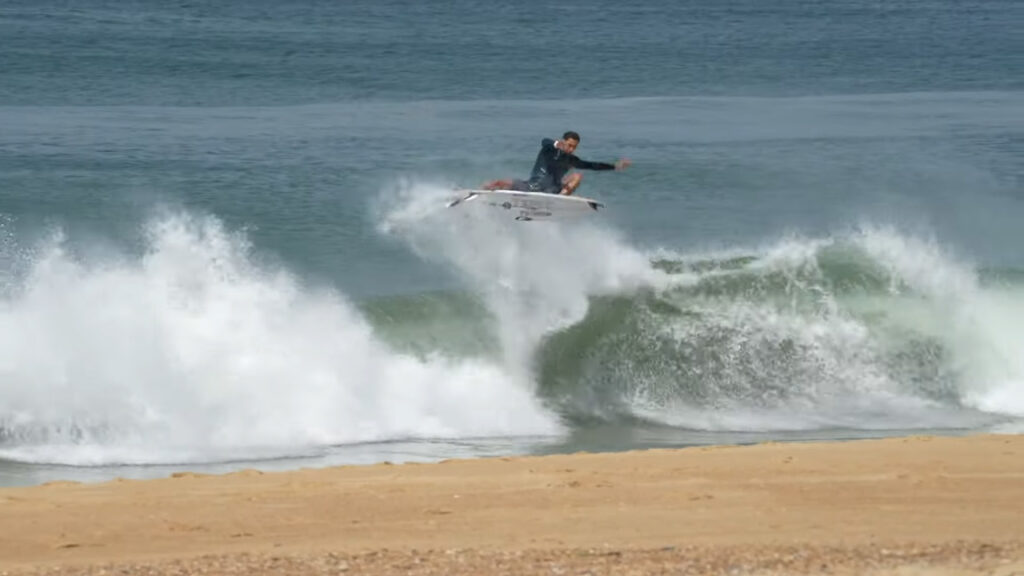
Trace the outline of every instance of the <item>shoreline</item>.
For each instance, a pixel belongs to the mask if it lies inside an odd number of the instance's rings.
[[[173,573],[317,574],[351,570],[361,573],[557,573],[558,569],[599,573],[660,573],[771,573],[864,572],[868,570],[928,566],[927,573],[981,574],[1008,567],[1024,572],[1024,435],[973,435],[698,447],[622,452],[452,460],[427,464],[383,464],[263,473],[252,469],[219,475],[177,473],[168,478],[85,484],[62,482],[0,490],[0,574],[115,572],[119,569]]]

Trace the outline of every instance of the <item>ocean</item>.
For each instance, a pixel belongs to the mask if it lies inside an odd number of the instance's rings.
[[[166,476],[175,471],[226,472],[507,455],[908,435],[1024,432],[1024,5],[1016,0],[700,0],[451,2],[283,0],[205,2],[7,0],[0,4],[0,486]],[[453,189],[528,174],[541,139],[578,131],[582,159],[634,162],[623,172],[586,172],[580,192],[607,205],[596,217],[572,222],[509,222],[443,208]]]

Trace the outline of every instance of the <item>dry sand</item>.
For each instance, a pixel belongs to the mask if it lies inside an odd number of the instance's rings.
[[[1024,574],[1024,436],[977,436],[961,438],[921,437],[819,444],[798,443],[455,461],[432,464],[378,465],[276,473],[243,472],[217,476],[179,474],[167,479],[84,484],[56,483],[37,487],[0,489],[0,574],[551,574]]]

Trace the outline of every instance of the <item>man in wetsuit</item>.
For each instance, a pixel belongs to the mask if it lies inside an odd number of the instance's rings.
[[[573,154],[581,140],[578,133],[569,130],[559,141],[544,138],[529,179],[525,181],[521,180],[495,180],[483,186],[486,190],[509,190],[552,193],[553,194],[571,195],[581,183],[582,176],[579,172],[569,173],[572,168],[596,170],[622,170],[630,165],[630,160],[622,159],[613,164],[601,162],[591,162],[583,160]]]

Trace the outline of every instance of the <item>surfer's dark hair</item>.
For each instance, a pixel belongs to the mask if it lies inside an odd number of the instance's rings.
[[[577,132],[573,131],[568,131],[563,134],[563,140],[573,139],[579,142],[581,140],[580,136]]]

